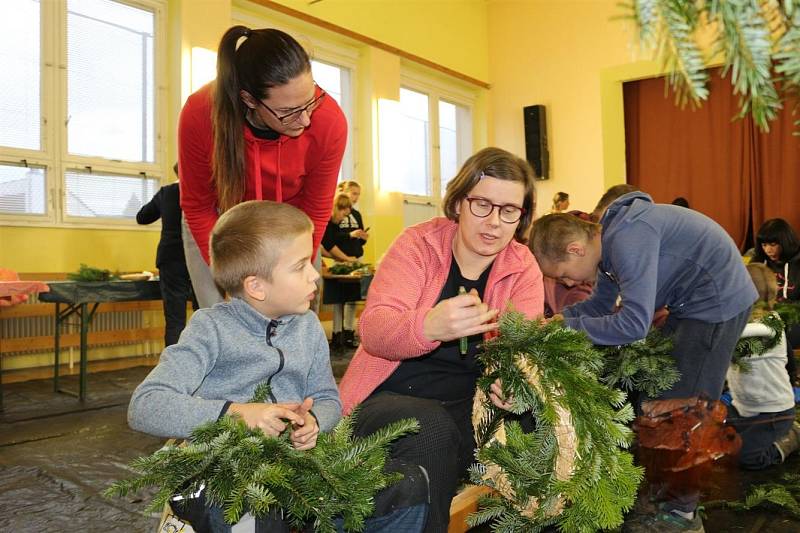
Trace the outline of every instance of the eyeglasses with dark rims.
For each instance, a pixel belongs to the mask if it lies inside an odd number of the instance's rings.
[[[465,200],[468,202],[470,211],[474,216],[481,218],[485,218],[491,215],[495,208],[498,208],[499,217],[501,221],[508,224],[512,224],[518,222],[525,213],[525,209],[512,204],[495,204],[486,198],[478,197],[465,197]]]
[[[266,109],[283,125],[289,125],[299,120],[304,112],[311,115],[316,108],[320,105],[323,100],[328,94],[315,83],[314,86],[320,89],[320,94],[305,105],[297,108],[286,114],[280,115],[259,99],[255,99],[257,103]]]

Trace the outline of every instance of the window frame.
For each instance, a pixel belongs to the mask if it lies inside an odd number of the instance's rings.
[[[457,130],[457,148],[460,154],[464,147],[466,134],[474,152],[474,109],[477,95],[474,90],[462,86],[454,81],[448,82],[441,78],[441,74],[437,75],[425,72],[421,68],[417,68],[404,62],[401,66],[400,87],[428,95],[428,112],[429,142],[428,151],[430,155],[428,163],[429,183],[431,194],[428,196],[403,193],[405,203],[433,205],[441,214],[442,194],[442,183],[440,166],[441,150],[440,152],[439,102],[444,101],[450,104],[466,108],[470,118],[470,125],[464,132]],[[469,153],[464,159],[473,154]]]
[[[0,147],[0,164],[18,165],[25,160],[29,166],[40,166],[45,168],[46,215],[0,213],[0,226],[25,226],[159,231],[158,225],[147,227],[139,226],[134,219],[124,219],[101,217],[77,217],[67,215],[66,171],[90,169],[96,172],[138,177],[144,172],[146,177],[157,179],[159,184],[166,183],[170,166],[167,162],[166,132],[167,128],[167,97],[166,0],[110,0],[116,3],[153,12],[154,17],[153,60],[153,108],[154,118],[152,131],[154,147],[152,163],[107,159],[102,157],[73,155],[67,152],[68,80],[67,57],[67,0],[40,2],[40,114],[41,129],[40,150]]]

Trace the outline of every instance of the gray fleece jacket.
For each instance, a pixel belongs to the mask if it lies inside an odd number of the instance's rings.
[[[193,315],[177,344],[167,347],[162,354],[159,363],[134,391],[128,410],[128,423],[133,429],[157,436],[187,438],[194,428],[203,423],[216,420],[227,411],[230,402],[245,403],[252,397],[257,384],[270,382],[272,403],[300,402],[308,396],[314,399],[312,411],[316,417],[321,431],[329,431],[341,418],[341,404],[330,364],[327,340],[317,317],[312,311],[299,315],[289,315],[273,320],[262,315],[243,300],[235,298],[230,301],[217,304],[209,309],[201,309]]]

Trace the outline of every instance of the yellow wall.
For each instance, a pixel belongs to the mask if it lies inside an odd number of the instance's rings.
[[[327,0],[311,4],[306,0],[276,0],[281,4],[385,43],[483,81],[487,81],[489,70],[489,50],[487,46],[487,5],[485,0]]]
[[[77,270],[81,263],[113,271],[128,272],[139,270],[153,270],[155,266],[155,252],[158,241],[159,233],[152,231],[136,231],[60,228],[8,227],[0,226],[0,249],[2,253],[0,265],[18,272],[71,272]]]
[[[495,144],[523,156],[525,152],[522,107],[541,103],[546,106],[550,157],[550,179],[538,183],[538,214],[547,213],[555,191],[564,191],[570,194],[572,208],[590,211],[607,186],[624,181],[624,128],[622,110],[621,80],[650,76],[657,72],[657,66],[650,62],[639,62],[633,44],[635,37],[629,22],[609,19],[622,13],[616,0],[536,0],[514,1],[498,0],[489,2],[489,44],[492,121],[489,126]]]

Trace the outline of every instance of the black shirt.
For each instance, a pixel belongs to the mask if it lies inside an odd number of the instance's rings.
[[[479,334],[469,337],[467,355],[460,355],[460,339],[441,343],[439,347],[429,353],[415,358],[402,361],[392,375],[377,388],[375,393],[386,391],[423,398],[449,401],[470,398],[474,395],[476,381],[482,372],[482,367],[474,358],[484,337]],[[490,264],[477,280],[470,280],[463,277],[456,261],[452,258],[450,272],[436,303],[458,295],[460,285],[469,292],[474,287],[483,301],[487,279],[491,270]]]
[[[350,232],[357,229],[364,230],[363,220],[361,214],[355,209],[351,208],[351,212],[349,216],[342,219],[339,225],[340,232],[339,237],[340,241],[336,243],[340,250],[347,255],[358,258],[362,257],[364,253],[363,246],[366,241],[359,238],[354,238],[350,236]]]
[[[161,218],[162,222],[161,235],[157,250],[156,266],[171,262],[184,263],[184,252],[181,233],[181,220],[182,214],[179,199],[179,183],[172,183],[161,188],[148,203],[141,207],[136,216],[137,223],[143,225],[152,223]]]
[[[342,239],[341,235],[342,231],[337,223],[333,222],[330,218],[327,223],[326,228],[321,241],[321,246],[329,253],[334,246],[339,246]],[[345,254],[344,250],[342,250]]]

